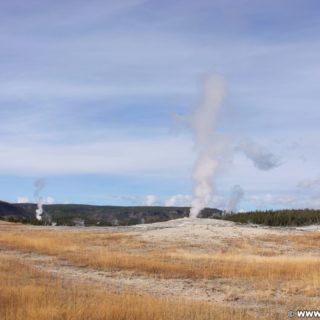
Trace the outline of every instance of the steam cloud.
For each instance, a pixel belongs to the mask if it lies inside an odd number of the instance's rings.
[[[274,168],[279,166],[280,162],[278,158],[272,153],[264,149],[262,146],[258,145],[252,141],[246,140],[244,140],[239,144],[238,149],[241,151],[253,162],[254,166],[261,170],[262,170],[266,171]]]
[[[240,185],[234,185],[232,189],[230,197],[226,208],[226,212],[229,213],[233,212],[237,212],[239,202],[241,201],[244,195],[244,192]]]
[[[193,197],[191,202],[190,217],[195,219],[201,211],[206,207],[210,200],[213,189],[213,179],[218,169],[220,162],[220,158],[225,145],[224,138],[215,131],[215,124],[218,112],[226,94],[225,84],[221,76],[215,75],[210,75],[205,81],[202,99],[198,105],[196,105],[189,116],[188,123],[194,135],[195,145],[197,153],[197,158],[194,167],[192,179],[193,179]]]
[[[43,199],[41,195],[40,194],[46,185],[46,183],[44,179],[42,178],[37,180],[36,180],[34,184],[35,188],[34,197],[37,202],[36,217],[36,219],[40,221],[42,220],[43,208]]]

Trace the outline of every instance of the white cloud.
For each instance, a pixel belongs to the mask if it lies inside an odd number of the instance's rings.
[[[295,194],[278,195],[272,194],[268,194],[256,195],[250,196],[245,199],[245,202],[250,203],[257,207],[258,209],[275,208],[283,208],[302,209],[307,208],[316,209],[320,209],[320,195],[318,194],[314,195],[297,193]]]
[[[156,113],[142,115],[144,123],[129,120],[118,122],[119,114],[111,114],[124,105],[130,105],[132,115],[148,104],[150,108],[162,114],[184,110],[193,104],[196,84],[203,73],[217,71],[224,75],[229,85],[227,107],[230,111],[218,125],[222,127],[224,133],[233,135],[240,139],[244,135],[266,140],[262,144],[286,160],[281,167],[267,171],[278,163],[273,154],[250,147],[247,153],[262,171],[253,170],[250,162],[238,155],[234,158],[234,165],[226,170],[217,187],[225,191],[233,184],[240,183],[248,195],[258,193],[270,194],[251,200],[257,203],[283,203],[289,205],[289,200],[269,195],[275,193],[290,193],[301,179],[300,188],[317,188],[317,179],[302,180],[317,171],[319,158],[318,137],[319,92],[318,85],[320,81],[318,28],[312,11],[301,11],[297,1],[285,11],[279,10],[279,3],[275,1],[247,6],[242,0],[230,9],[230,1],[196,1],[161,3],[143,0],[95,1],[89,4],[84,1],[59,3],[47,2],[43,5],[12,1],[0,1],[0,18],[8,28],[0,34],[4,58],[0,62],[1,71],[0,80],[0,138],[0,174],[103,174],[169,177],[183,177],[185,183],[189,178],[193,157],[191,143],[188,138],[161,136],[154,132],[141,139],[141,128],[146,124],[151,127],[159,125],[161,133],[168,129],[169,123],[163,118],[159,120]],[[302,137],[300,146],[295,150],[274,150],[269,142],[275,135],[289,141],[293,135]],[[263,34],[250,28],[261,14],[266,17],[284,18],[286,22],[276,28],[265,28]],[[187,199],[180,196],[189,189],[177,190],[168,203],[187,203]],[[118,131],[111,136],[103,119],[109,119]],[[222,206],[224,199],[216,198],[212,201],[214,206]],[[92,106],[96,99],[102,105],[97,112]],[[302,164],[293,159],[297,156],[309,161]],[[89,126],[90,116],[100,118]],[[219,19],[212,19],[208,12],[219,15]],[[304,202],[315,206],[316,198]],[[291,32],[287,33],[289,16]],[[60,108],[59,114],[54,114],[54,108]],[[81,114],[82,110],[91,110],[86,115]],[[70,107],[75,104],[79,113]],[[60,137],[51,136],[52,130]],[[134,129],[128,134],[128,126]],[[284,8],[291,1],[285,1]],[[292,19],[298,13],[299,19]]]
[[[50,205],[55,203],[55,199],[53,197],[49,196],[48,196],[44,198],[43,199],[43,204],[45,204]]]
[[[145,200],[144,205],[149,206],[153,206],[157,203],[158,199],[155,195],[147,195],[145,198]]]
[[[275,195],[271,194],[267,194],[250,196],[246,198],[247,201],[256,205],[260,207],[268,205],[294,205],[297,200],[298,199],[294,196],[290,195]]]
[[[300,199],[299,203],[298,203],[297,207],[302,208],[320,209],[320,195],[316,195],[316,196],[307,197]]]
[[[305,189],[310,189],[318,187],[320,187],[320,177],[315,177],[317,178],[306,179],[302,181],[300,181],[297,185],[298,188]]]
[[[165,200],[164,205],[167,207],[182,206],[182,207],[186,206],[190,206],[191,204],[192,197],[190,195],[176,194],[178,195],[174,195]]]
[[[97,143],[62,145],[54,145],[34,144],[21,146],[0,143],[0,173],[55,174],[101,173],[124,174],[141,174],[160,175],[179,174],[187,172],[192,160],[191,143],[187,139],[180,137],[165,136],[160,138],[148,139],[139,138],[133,139],[128,137],[122,140],[116,140]]]
[[[17,198],[17,203],[28,203],[29,202],[29,198],[25,196],[20,196],[18,197]]]
[[[119,96],[124,97],[130,97],[130,98],[139,96],[144,97],[148,95],[151,96],[159,96],[177,94],[189,95],[195,90],[191,87],[167,85],[159,83],[158,84],[142,84],[128,87],[128,86],[124,84],[116,86],[116,85],[108,83],[101,83],[94,85],[90,83],[86,83],[68,82],[64,83],[60,81],[58,82],[50,82],[44,79],[42,81],[38,80],[25,82],[6,82],[0,83],[1,90],[0,95],[0,99],[13,99],[15,100],[20,98],[29,99],[43,99],[47,100],[49,98],[82,100],[87,99],[91,100],[96,99],[101,99],[109,97],[115,97]]]

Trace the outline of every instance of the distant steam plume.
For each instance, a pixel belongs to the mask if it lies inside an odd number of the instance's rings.
[[[272,153],[267,150],[261,146],[250,140],[244,140],[239,144],[238,149],[243,152],[246,156],[248,158],[253,162],[254,166],[261,170],[265,170],[264,171],[272,169],[279,166],[281,164],[278,158]]]
[[[226,208],[226,212],[229,213],[233,212],[237,212],[239,202],[240,202],[244,195],[244,192],[240,185],[234,185],[232,189],[230,197]]]
[[[213,179],[219,167],[221,155],[225,145],[225,139],[220,135],[215,132],[215,126],[217,115],[226,93],[225,84],[221,76],[215,75],[211,75],[206,79],[202,96],[200,103],[194,107],[188,119],[188,123],[194,135],[195,145],[197,156],[192,175],[193,183],[193,195],[191,203],[190,217],[196,218],[201,211],[207,206],[211,198],[211,194],[213,190]]]
[[[40,194],[46,185],[46,183],[44,179],[42,177],[41,179],[37,179],[34,184],[35,188],[34,197],[37,202],[36,217],[36,219],[40,221],[42,220],[43,208],[43,199],[41,195]]]

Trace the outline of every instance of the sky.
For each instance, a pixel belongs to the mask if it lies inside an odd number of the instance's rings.
[[[199,101],[204,79],[211,74],[219,74],[226,83],[227,93],[217,121],[217,130],[229,140],[229,155],[222,158],[223,166],[215,180],[210,206],[225,209],[235,186],[240,186],[243,194],[237,210],[291,208],[320,208],[320,144],[319,140],[320,106],[320,2],[316,0],[209,0],[144,0],[98,1],[1,0],[0,8],[0,200],[12,202],[34,202],[35,180],[44,178],[47,186],[41,191],[46,203],[83,203],[105,205],[190,205],[192,190],[192,170],[196,155],[193,137],[183,119]]]

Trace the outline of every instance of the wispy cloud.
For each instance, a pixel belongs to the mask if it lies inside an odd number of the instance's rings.
[[[164,201],[164,205],[167,207],[180,206],[185,206],[189,207],[191,204],[192,196],[188,195],[178,194],[170,197]]]
[[[249,162],[237,154],[217,183],[217,195],[226,194],[232,185],[239,183],[246,192],[246,199],[264,193],[264,201],[289,205],[280,195],[293,194],[299,181],[304,193],[312,192],[312,197],[316,197],[319,152],[318,143],[320,70],[318,61],[320,26],[318,16],[319,3],[315,0],[256,1],[249,4],[247,0],[231,1],[151,1],[143,0],[105,1],[35,1],[19,1],[0,1],[1,72],[0,77],[0,173],[7,176],[48,174],[53,175],[109,175],[125,177],[148,175],[154,182],[155,190],[145,191],[173,203],[188,203],[185,194],[191,193],[190,170],[193,158],[191,137],[184,133],[176,136],[168,132],[172,113],[187,114],[195,102],[202,76],[210,72],[218,72],[224,76],[228,84],[228,95],[217,129],[228,136],[241,140],[250,138],[241,148],[258,170],[254,170]],[[226,206],[226,199],[220,195],[214,204]],[[300,141],[294,149],[284,148],[295,141]],[[258,206],[263,200],[251,198],[250,202]],[[170,182],[173,190],[167,191],[168,184],[167,177],[172,178]],[[0,186],[1,194],[8,194],[7,188]],[[282,145],[273,143],[275,138],[283,140]],[[316,204],[310,194],[307,203]],[[86,185],[86,177],[77,186]],[[129,186],[123,193],[132,194]],[[305,182],[305,177],[317,177]],[[21,190],[13,196],[27,193]]]
[[[256,195],[248,197],[247,201],[256,205],[260,208],[266,206],[271,206],[284,205],[288,206],[289,205],[293,205],[296,200],[297,200],[295,196],[289,195],[279,195],[267,194],[264,194],[260,195]]]
[[[82,144],[52,145],[38,144],[30,144],[25,146],[0,144],[0,153],[3,155],[0,160],[0,172],[3,174],[13,173],[52,174],[77,174],[92,173],[129,174],[142,174],[159,175],[180,174],[187,171],[192,161],[190,154],[191,144],[178,137],[164,137],[152,140],[144,139],[134,139],[116,140],[105,142]],[[178,163],[180,170],[176,167]],[[176,145],[180,145],[179,149]]]
[[[316,176],[318,177],[302,180],[304,181],[300,181],[297,185],[298,188],[303,189],[310,189],[318,187],[320,187],[320,176]]]

